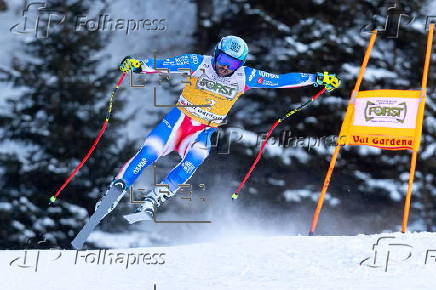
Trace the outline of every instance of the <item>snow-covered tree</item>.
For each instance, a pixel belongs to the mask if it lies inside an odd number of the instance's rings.
[[[57,0],[46,1],[46,6],[57,14],[65,16],[65,21],[60,24],[50,24],[48,38],[29,38],[23,45],[24,53],[14,59],[13,64],[15,90],[21,93],[20,97],[8,100],[10,114],[2,114],[2,140],[11,140],[20,146],[20,154],[2,155],[1,171],[0,219],[2,219],[1,240],[1,248],[44,247],[54,246],[69,247],[69,243],[87,219],[88,212],[92,212],[94,204],[98,196],[107,186],[121,165],[119,160],[126,160],[133,152],[130,147],[120,143],[117,138],[124,121],[117,113],[124,107],[119,93],[114,102],[114,110],[109,126],[92,156],[70,184],[63,192],[61,198],[53,205],[49,205],[48,199],[65,180],[90,147],[105,118],[110,90],[118,75],[115,64],[112,70],[104,69],[101,63],[106,58],[101,52],[110,37],[98,31],[75,30],[75,17],[95,13],[96,8],[91,12],[91,5],[102,5],[95,2],[76,0],[65,1]],[[40,26],[47,24],[48,18],[40,17]]]

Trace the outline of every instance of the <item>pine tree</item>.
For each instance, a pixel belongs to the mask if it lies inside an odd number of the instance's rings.
[[[1,236],[9,239],[1,239],[0,248],[43,247],[69,247],[69,243],[87,219],[87,215],[94,210],[94,205],[99,193],[105,190],[121,164],[119,162],[127,159],[133,153],[130,144],[120,144],[118,137],[125,119],[116,114],[123,109],[120,93],[116,97],[112,117],[106,132],[92,156],[70,184],[62,193],[61,198],[53,205],[49,206],[48,199],[63,182],[87,151],[100,129],[105,117],[108,97],[118,74],[115,70],[101,70],[101,63],[105,61],[105,56],[100,53],[109,40],[109,36],[98,31],[75,30],[75,17],[90,14],[90,2],[79,0],[66,1],[52,0],[46,2],[48,8],[65,17],[65,23],[50,26],[48,38],[35,38],[24,44],[25,57],[16,58],[13,62],[13,68],[18,74],[14,81],[14,86],[21,94],[19,98],[9,100],[11,114],[3,116],[0,120],[5,128],[3,137],[19,144],[23,148],[21,156],[2,155],[2,193],[0,199],[0,219],[4,219],[2,225]],[[41,26],[47,23],[47,19],[41,18]]]

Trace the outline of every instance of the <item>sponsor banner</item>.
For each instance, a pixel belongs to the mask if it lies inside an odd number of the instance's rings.
[[[343,123],[341,129],[339,141],[339,145],[368,145],[390,150],[403,150],[405,149],[418,150],[420,144],[423,115],[423,110],[421,100],[421,92],[417,90],[371,90],[359,92],[355,98],[348,106],[346,115]]]
[[[413,149],[414,142],[413,138],[409,137],[405,137],[397,136],[393,137],[377,136],[353,135],[352,135],[350,139],[349,145],[366,145],[370,146],[377,147],[389,150],[400,150]]]

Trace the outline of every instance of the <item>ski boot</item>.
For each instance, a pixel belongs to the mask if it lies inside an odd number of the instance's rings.
[[[153,190],[149,191],[144,200],[144,202],[141,206],[137,208],[136,212],[145,212],[153,218],[158,207],[159,207],[165,203],[168,199],[174,195],[174,193],[167,189],[168,190],[163,190],[161,191],[159,187],[155,187]]]
[[[175,194],[168,189],[164,190],[159,187],[155,187],[154,189],[148,192],[141,206],[137,208],[135,213],[123,216],[131,224],[132,224],[138,221],[146,220],[150,220],[154,219],[157,208],[163,204],[171,197]]]
[[[104,194],[95,205],[95,210],[96,212],[98,208],[102,202],[102,201],[107,195],[110,190],[115,190],[119,191],[119,194],[117,200],[112,204],[110,208],[109,207],[105,216],[111,212],[117,205],[126,192],[127,191],[127,187],[123,179],[117,179],[112,182]]]

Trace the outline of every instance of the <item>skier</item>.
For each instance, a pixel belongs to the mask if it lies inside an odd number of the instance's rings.
[[[140,220],[153,218],[158,207],[175,194],[181,184],[185,184],[207,157],[209,153],[211,136],[221,124],[229,111],[240,96],[250,88],[292,88],[312,85],[316,86],[320,85],[325,86],[328,91],[332,91],[339,86],[340,81],[336,75],[327,72],[314,74],[308,73],[297,73],[275,74],[244,66],[245,61],[248,54],[248,47],[244,40],[236,36],[227,36],[222,38],[215,48],[213,56],[194,54],[188,54],[166,59],[157,59],[155,64],[153,58],[141,59],[129,56],[124,58],[119,67],[122,72],[146,73],[157,72],[162,68],[170,72],[176,72],[182,69],[190,69],[190,78],[183,90],[175,107],[169,111],[159,124],[149,133],[140,149],[131,159],[126,162],[114,179],[108,190],[116,190],[120,193],[118,200],[108,209],[107,214],[112,211],[129,188],[141,174],[144,169],[158,159],[172,151],[177,151],[183,160],[156,186],[146,194],[144,201],[135,214],[126,217],[130,223]],[[96,210],[100,203],[101,199],[96,205]]]

